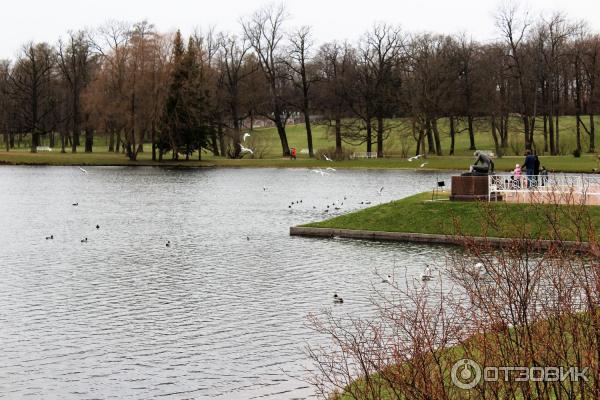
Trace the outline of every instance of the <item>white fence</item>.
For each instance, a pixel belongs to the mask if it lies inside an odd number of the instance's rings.
[[[571,203],[600,204],[600,176],[555,174],[547,175],[524,175],[517,177],[507,174],[501,175],[488,175],[488,202],[493,198],[497,199],[498,195],[503,195],[506,201],[521,202],[538,202]]]

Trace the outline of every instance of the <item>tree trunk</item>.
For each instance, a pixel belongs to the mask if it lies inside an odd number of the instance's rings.
[[[212,150],[214,156],[220,156],[219,147],[217,139],[217,135],[215,130],[213,129],[211,129],[211,133],[210,135]]]
[[[75,130],[75,128],[72,133],[71,145],[72,147],[71,149],[72,153],[76,153],[77,151],[77,147],[79,144],[79,130]]]
[[[419,129],[419,135],[417,140],[415,156],[421,154],[421,148],[423,147],[423,151],[422,153],[426,153],[425,152],[423,141],[425,134],[425,133],[422,126],[422,124]]]
[[[560,150],[560,144],[559,139],[560,141],[559,134],[559,114],[557,111],[555,118],[556,123],[555,138],[556,155],[558,155]]]
[[[85,152],[90,154],[93,150],[93,129],[89,128],[86,127],[85,132]]]
[[[366,131],[367,133],[366,140],[367,150],[366,148],[367,153],[371,153],[372,151],[372,126],[370,117],[367,117],[366,121]]]
[[[341,127],[341,117],[338,115],[336,115],[335,120],[335,134],[336,158],[338,159],[341,157],[342,153],[342,148]]]
[[[529,116],[522,114],[522,118],[524,129],[525,149],[530,150],[531,150],[530,135],[530,125]]]
[[[289,157],[290,155],[290,151],[288,142],[285,129],[285,126],[279,115],[275,115],[275,122],[282,147],[282,153],[283,157]]]
[[[449,155],[454,155],[455,143],[455,124],[454,117],[450,116],[449,118],[450,130],[450,135],[451,141]]]
[[[220,152],[221,156],[226,156],[225,148],[225,144],[223,128],[222,124],[218,123],[217,128],[217,134],[219,142]]]
[[[442,151],[440,137],[438,128],[437,123],[437,118],[433,118],[432,121],[432,129],[433,131],[436,148],[436,153],[439,157],[440,156],[442,155]]]
[[[467,116],[468,123],[468,127],[470,144],[470,150],[476,150],[475,139],[474,134],[473,119],[474,118],[470,115]]]
[[[119,153],[120,151],[121,139],[121,135],[120,131],[117,131],[116,134],[115,149],[115,153]]]
[[[31,145],[31,151],[32,153],[36,153],[37,151],[37,146],[39,146],[40,134],[36,131],[34,130],[31,135],[32,136]]]
[[[548,122],[547,124],[548,118],[546,114],[544,114],[543,117],[543,127],[544,147],[544,151],[545,153],[548,152]]]
[[[383,118],[380,114],[377,118],[377,157],[379,158],[383,158],[383,142],[384,122]]]
[[[589,116],[589,152],[591,153],[595,152],[595,128],[594,117],[593,113],[590,113]]]
[[[308,149],[310,158],[314,158],[313,142],[310,118],[308,108],[308,102],[309,101],[305,100],[304,109],[304,119],[306,131]],[[336,136],[336,153],[337,151],[337,134]]]
[[[66,153],[66,136],[64,132],[65,131],[61,131],[61,153]]]
[[[499,142],[498,137],[497,130],[496,117],[492,115],[491,120],[491,129],[492,137],[494,142],[496,155],[499,157],[502,157],[502,149]]]
[[[109,135],[109,141],[108,148],[108,152],[114,152],[115,138],[115,134],[114,130],[111,129]]]
[[[548,115],[548,134],[549,140],[550,154],[552,155],[556,155],[556,149],[554,131],[554,125],[552,117],[552,115]]]
[[[509,116],[505,115],[500,117],[500,127],[501,147],[502,149],[506,149],[509,147],[508,142],[508,117]]]
[[[151,133],[152,153],[152,161],[156,161],[156,134],[155,123],[153,120],[151,127]]]
[[[435,145],[432,132],[431,121],[428,117],[426,120],[425,131],[427,137],[428,151],[429,154],[435,154],[436,152]]]
[[[4,134],[5,146],[7,152],[11,151],[10,150],[10,143],[9,134],[5,132]]]

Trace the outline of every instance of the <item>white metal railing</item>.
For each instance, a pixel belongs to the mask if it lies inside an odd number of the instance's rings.
[[[530,197],[535,195],[540,199],[547,201],[553,201],[570,202],[574,201],[581,202],[587,202],[588,198],[597,198],[600,205],[600,176],[555,174],[547,175],[522,175],[517,177],[510,174],[504,174],[500,175],[488,175],[488,201],[491,201],[492,197],[497,198],[496,194],[513,194],[517,195],[522,194]]]

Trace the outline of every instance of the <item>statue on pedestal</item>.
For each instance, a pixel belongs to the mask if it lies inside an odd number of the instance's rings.
[[[486,176],[494,172],[494,164],[490,156],[480,151],[475,151],[474,155],[476,159],[474,164],[470,166],[469,172],[461,175],[465,176]]]

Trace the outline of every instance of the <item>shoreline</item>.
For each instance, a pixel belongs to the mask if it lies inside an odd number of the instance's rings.
[[[487,243],[494,247],[502,247],[510,244],[515,240],[520,240],[515,238],[484,237],[476,236],[461,236],[438,234],[433,234],[406,232],[395,232],[352,229],[326,228],[299,226],[294,226],[290,228],[290,236],[306,237],[313,238],[334,238],[336,237],[350,239],[415,243],[438,244],[445,245],[462,246],[466,242],[471,241],[477,243]],[[559,244],[568,248],[574,248],[578,250],[586,250],[590,246],[586,243],[571,241],[541,240],[531,240],[537,250],[545,250],[554,245]]]
[[[293,161],[283,158],[259,159],[240,159],[236,160],[211,158],[201,161],[195,160],[183,161],[166,160],[161,162],[144,159],[136,161],[95,153],[77,153],[73,155],[62,156],[57,154],[21,153],[14,154],[0,152],[0,167],[5,166],[73,166],[148,167],[179,168],[185,169],[220,168],[276,168],[299,169],[319,169],[334,168],[340,170],[385,170],[408,171],[437,172],[443,171],[464,172],[472,161],[470,157],[451,156],[433,157],[427,158],[427,166],[422,167],[418,164],[409,163],[406,159],[394,158],[347,160],[333,162],[311,159],[300,159]],[[590,157],[580,159],[568,158],[558,156],[558,158],[548,158],[543,162],[549,166],[550,173],[569,173],[592,174],[600,172],[600,168],[596,168],[595,160]],[[508,157],[497,160],[496,173],[510,172],[507,166],[519,161],[521,157]]]

